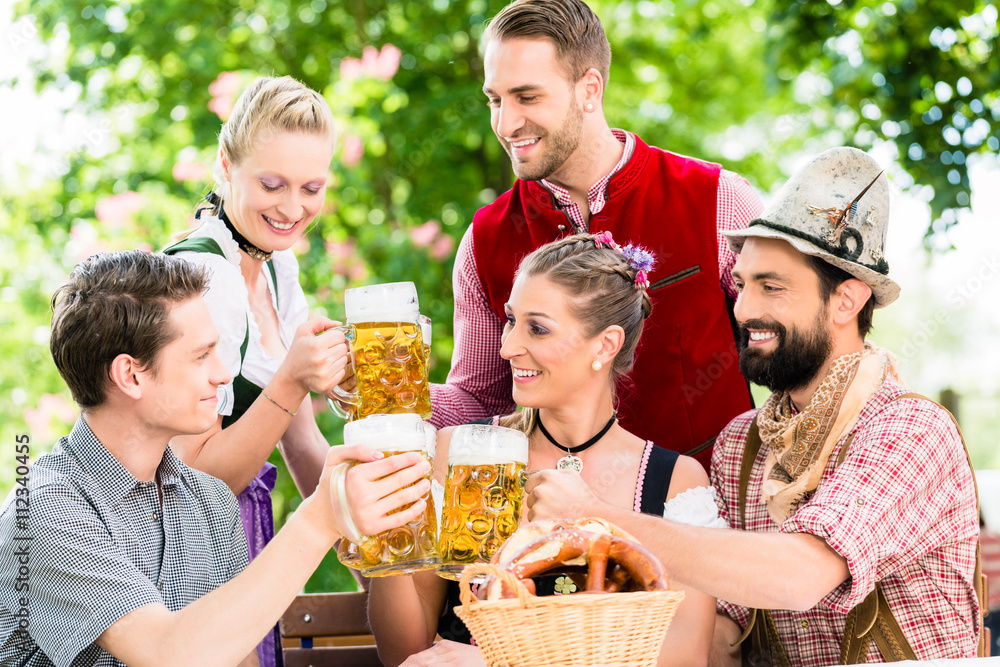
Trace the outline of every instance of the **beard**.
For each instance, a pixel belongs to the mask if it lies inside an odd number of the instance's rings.
[[[555,132],[549,133],[539,128],[532,131],[522,131],[517,134],[538,136],[540,141],[544,140],[547,144],[545,151],[532,162],[521,162],[515,158],[509,141],[503,139],[501,142],[510,159],[516,176],[522,180],[533,181],[545,179],[561,168],[578,147],[581,141],[583,120],[583,111],[572,102],[563,123]],[[516,136],[511,138],[514,141],[518,140]]]
[[[740,324],[740,335],[738,343],[740,354],[740,371],[748,381],[767,387],[773,392],[785,392],[805,386],[816,377],[828,359],[833,347],[832,335],[825,321],[825,308],[817,318],[815,325],[809,330],[787,329],[780,323],[754,319]],[[763,352],[749,345],[749,333],[748,328],[777,331],[776,349],[770,352]]]

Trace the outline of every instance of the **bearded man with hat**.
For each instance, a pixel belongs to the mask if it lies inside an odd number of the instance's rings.
[[[736,417],[719,435],[709,473],[729,530],[699,528],[609,509],[568,475],[557,485],[528,482],[530,518],[542,518],[574,499],[586,513],[602,516],[634,534],[662,560],[670,577],[719,598],[713,664],[764,664],[804,666],[976,656],[981,634],[981,577],[979,572],[977,495],[973,473],[959,428],[947,411],[928,399],[909,392],[899,377],[892,354],[865,341],[875,310],[897,299],[900,287],[890,279],[884,254],[889,202],[887,179],[878,163],[860,149],[836,148],[820,154],[789,180],[770,207],[746,229],[725,234],[738,258],[732,272],[740,294],[734,310],[740,329],[740,369],[747,378],[773,390],[763,407]]]

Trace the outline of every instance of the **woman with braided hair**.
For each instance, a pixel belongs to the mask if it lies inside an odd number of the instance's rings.
[[[537,475],[579,475],[606,503],[701,526],[722,526],[705,471],[695,459],[658,447],[621,427],[616,421],[617,388],[631,370],[645,319],[652,312],[646,277],[654,258],[645,250],[629,245],[621,247],[606,233],[569,236],[536,249],[521,262],[506,308],[507,318],[500,355],[512,365],[514,399],[522,410],[488,421],[524,431],[529,439],[528,470],[546,471]],[[483,665],[482,657],[453,609],[459,603],[458,586],[428,571],[409,576],[374,579],[371,583],[369,617],[384,665]],[[714,625],[715,600],[698,591],[688,589],[659,656],[659,665],[693,665],[706,663]],[[443,429],[438,436],[436,482],[444,483],[451,429]],[[556,587],[549,583],[547,592],[572,593],[565,580]],[[528,519],[532,519],[531,494],[527,495]],[[546,582],[537,582],[539,594],[545,594]],[[566,507],[566,518],[575,518],[572,507]]]

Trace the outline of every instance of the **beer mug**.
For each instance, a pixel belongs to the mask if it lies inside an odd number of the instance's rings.
[[[439,576],[457,580],[466,564],[488,561],[518,527],[524,495],[525,471],[528,459],[528,440],[525,434],[517,430],[489,425],[462,425],[454,430],[449,447],[448,466],[438,547],[442,563],[438,570]]]
[[[437,521],[432,497],[429,491],[424,498],[428,504],[420,517],[405,525],[374,536],[360,536],[356,543],[344,536],[338,546],[338,558],[345,566],[360,570],[363,575],[371,577],[410,573],[436,567],[440,561],[436,548]],[[348,423],[344,428],[344,442],[348,445],[361,444],[390,456],[416,450],[433,465],[436,446],[436,431],[417,414],[398,414],[394,415],[376,415]],[[346,505],[346,495],[341,493],[341,506]],[[431,479],[429,471],[423,479]]]
[[[345,290],[346,325],[341,327],[351,344],[351,363],[354,379],[354,390],[346,390],[343,386],[334,387],[328,401],[335,413],[348,420],[362,419],[373,414],[415,413],[426,419],[431,416],[431,408],[428,375],[430,320],[420,315],[416,289],[412,281],[373,285]],[[336,402],[350,407],[346,413]]]

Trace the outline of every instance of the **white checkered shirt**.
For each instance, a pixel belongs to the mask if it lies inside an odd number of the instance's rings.
[[[491,308],[478,275],[473,247],[472,226],[470,224],[457,250],[453,274],[455,307],[454,318],[454,349],[450,373],[445,385],[432,384],[430,388],[433,407],[432,423],[439,428],[511,412],[515,406],[511,396],[512,378],[509,363],[501,358],[499,352],[504,323]],[[747,180],[730,171],[720,172],[717,194],[717,241],[720,284],[734,302],[738,296],[731,271],[736,259],[721,232],[745,228],[764,208]],[[613,133],[624,146],[622,158],[614,168],[588,189],[588,205],[592,214],[599,213],[605,206],[608,181],[631,159],[636,143],[634,134],[614,128]],[[579,207],[566,190],[544,179],[541,184],[550,191],[575,228],[573,233],[584,232],[588,229]],[[629,239],[619,239],[623,244]]]
[[[51,454],[43,455],[31,466],[29,478],[29,513],[17,516],[12,492],[0,513],[0,665],[118,666],[122,664],[93,642],[119,618],[142,606],[160,602],[173,612],[207,594],[237,575],[248,563],[246,540],[235,498],[223,482],[186,466],[168,448],[157,471],[162,493],[162,508],[156,483],[138,481],[95,437],[82,417],[68,436],[60,439]],[[16,575],[26,558],[29,591],[17,591]],[[18,629],[17,612],[28,609],[28,636]],[[30,553],[23,556],[25,542]]]
[[[947,413],[930,401],[912,398],[893,400],[907,391],[889,380],[863,407],[845,461],[835,465],[846,437],[836,444],[817,491],[779,528],[770,517],[760,495],[766,444],[758,453],[747,489],[746,529],[756,532],[806,533],[818,536],[847,561],[851,577],[808,612],[771,611],[790,663],[801,667],[838,664],[847,613],[867,596],[879,580],[891,609],[919,660],[976,656],[979,605],[972,585],[978,524],[972,474],[958,433]],[[710,479],[717,490],[720,513],[732,527],[739,527],[738,489],[742,456],[753,410],[733,420],[720,435],[713,454]],[[749,610],[720,600],[717,607],[745,628]],[[883,662],[875,645],[870,646],[868,662]]]

